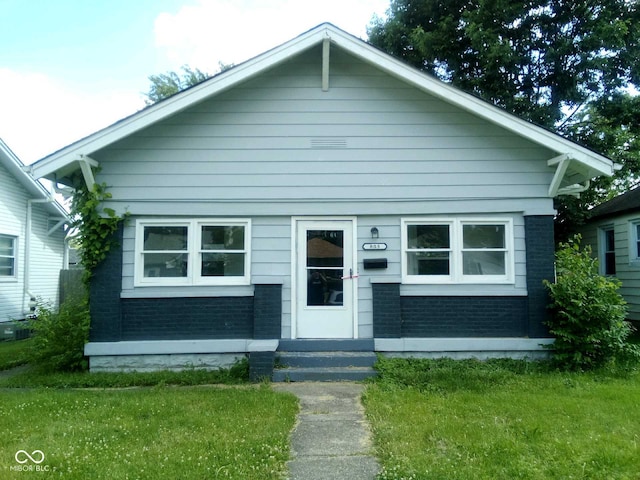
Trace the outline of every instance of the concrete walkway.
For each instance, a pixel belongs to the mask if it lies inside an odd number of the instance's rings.
[[[360,399],[364,386],[360,384],[343,382],[272,383],[274,389],[294,393],[300,400],[301,408],[291,440],[292,459],[289,463],[290,480],[330,480],[334,479],[365,480],[375,479],[380,467],[372,452],[373,448],[369,430]]]

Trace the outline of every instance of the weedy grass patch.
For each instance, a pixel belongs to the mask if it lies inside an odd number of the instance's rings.
[[[122,390],[6,390],[0,393],[0,478],[25,478],[29,471],[41,473],[39,478],[92,479],[191,479],[195,478],[256,479],[276,479],[284,477],[289,453],[288,439],[298,410],[297,401],[293,395],[272,391],[268,386],[248,387],[164,387]],[[41,458],[38,450],[45,458],[41,463],[32,462],[24,453],[30,453],[38,462]]]
[[[544,364],[508,361],[450,361],[383,359],[380,363],[380,379],[368,387],[364,396],[365,407],[373,430],[377,452],[383,467],[379,479],[443,479],[462,478],[485,479],[594,479],[598,478],[637,479],[640,468],[640,377],[637,371],[620,375],[609,372],[567,373],[552,371]]]
[[[0,342],[0,371],[7,370],[27,363],[30,349],[33,343],[33,339],[29,338],[29,339],[10,341],[4,341]]]

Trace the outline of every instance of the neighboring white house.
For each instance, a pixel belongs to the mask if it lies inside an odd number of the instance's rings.
[[[65,226],[69,221],[66,211],[51,195],[43,185],[25,172],[23,164],[1,139],[0,142],[0,322],[22,319],[29,314],[33,299],[39,298],[57,305],[60,270],[64,268],[66,259]]]

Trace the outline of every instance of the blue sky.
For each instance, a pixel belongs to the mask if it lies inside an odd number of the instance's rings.
[[[366,38],[366,28],[374,14],[384,15],[390,0],[324,0],[311,2],[307,0],[0,0],[0,137],[27,164],[71,143],[144,107],[143,93],[149,88],[148,75],[177,70],[185,63],[213,74],[219,63],[239,63],[290,39],[320,23],[328,21],[361,38]]]

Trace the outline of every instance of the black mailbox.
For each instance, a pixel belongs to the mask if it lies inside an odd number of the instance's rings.
[[[363,261],[363,265],[365,270],[374,269],[383,269],[387,268],[388,264],[387,259],[385,258],[378,258],[376,259],[364,259]]]

